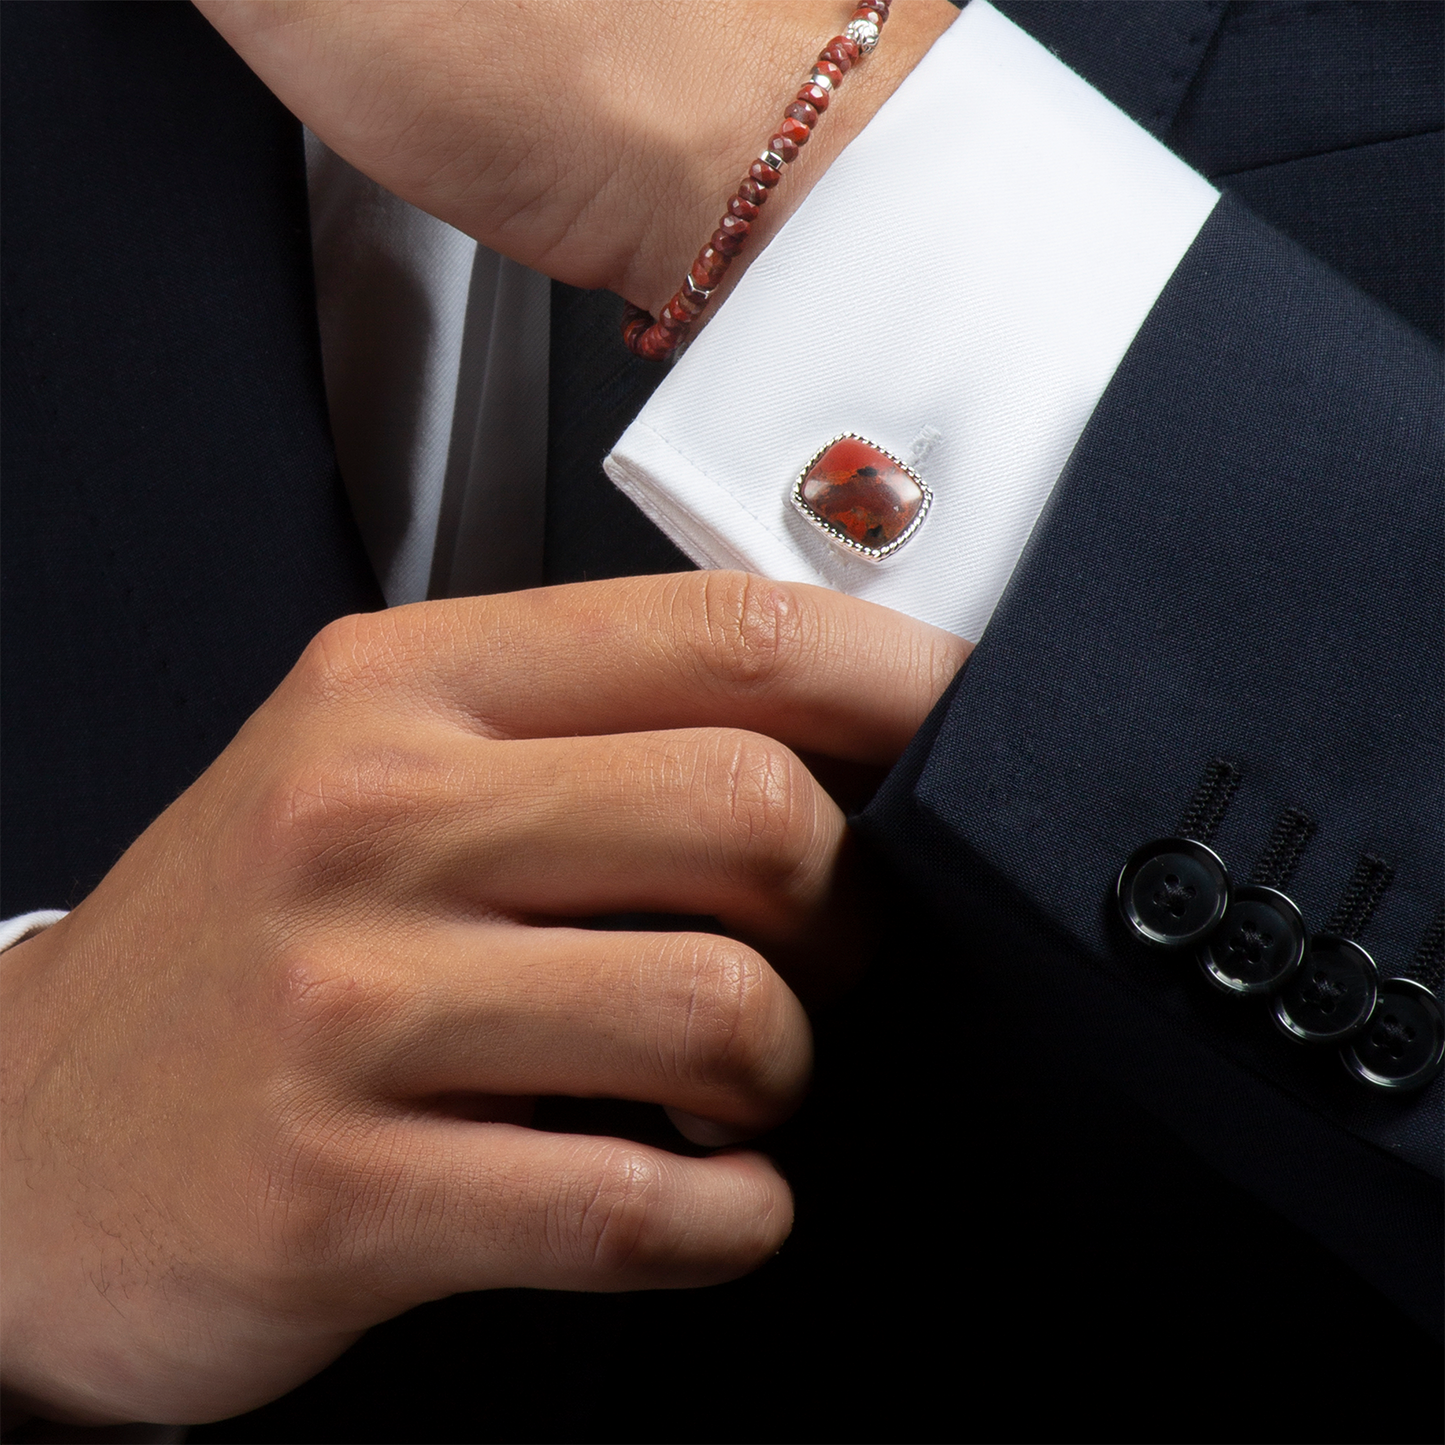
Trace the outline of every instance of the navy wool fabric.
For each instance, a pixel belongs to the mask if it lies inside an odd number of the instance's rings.
[[[1091,993],[1087,1029],[1114,1072],[1209,1153],[1321,1233],[1427,1321],[1439,1310],[1442,1080],[1408,1101],[1371,1096],[1344,1075],[1331,1051],[1318,1056],[1288,1045],[1259,1012],[1213,997],[1192,962],[1141,953],[1118,928],[1110,892],[1121,863],[1139,843],[1171,832],[1211,757],[1237,761],[1244,778],[1213,844],[1238,877],[1246,877],[1285,807],[1300,807],[1320,823],[1289,890],[1314,931],[1332,914],[1361,852],[1390,859],[1396,874],[1363,938],[1387,974],[1404,972],[1438,905],[1445,862],[1441,828],[1442,455],[1438,355],[1424,339],[1225,198],[1169,285],[1097,408],[915,775],[905,768],[873,805],[867,825],[903,866],[917,867],[918,810],[931,820],[932,891],[960,914],[991,908],[1036,920],[1070,1000]],[[1214,1098],[1202,1111],[1175,1078],[1178,1048],[1188,1050]]]
[[[326,422],[310,265],[303,154],[297,125],[191,6],[0,5],[5,47],[3,309],[4,313],[3,914],[78,903],[146,824],[207,766],[328,619],[381,603],[340,486]]]

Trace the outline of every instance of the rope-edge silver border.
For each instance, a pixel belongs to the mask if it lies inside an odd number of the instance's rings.
[[[798,474],[791,488],[791,501],[794,508],[808,523],[837,545],[867,561],[878,562],[895,553],[915,535],[926,517],[933,502],[933,491],[912,467],[871,439],[858,433],[847,432],[838,434],[827,441],[813,454]],[[802,498],[802,486],[808,474],[823,455],[838,442],[845,439],[858,440],[880,452],[913,479],[922,492],[922,502],[915,518],[899,536],[882,547],[869,547],[859,543],[817,515]]]

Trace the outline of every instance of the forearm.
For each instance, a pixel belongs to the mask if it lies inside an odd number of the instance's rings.
[[[778,7],[763,0],[725,7],[689,0],[638,6],[600,6],[577,0],[521,5],[259,4],[230,0],[200,0],[200,8],[276,94],[333,149],[390,190],[475,237],[483,244],[576,287],[609,288],[655,313],[672,294],[823,44],[847,19],[852,5],[830,0]],[[768,203],[733,278],[778,229],[835,157],[858,134],[958,13],[949,0],[905,0],[890,16],[884,41],[848,78],[843,93]]]

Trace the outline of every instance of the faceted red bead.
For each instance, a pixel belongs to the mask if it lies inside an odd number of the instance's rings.
[[[743,238],[730,235],[719,228],[710,239],[710,245],[725,256],[732,257],[738,254],[743,244]]]
[[[778,184],[781,177],[781,171],[761,160],[757,160],[750,167],[749,176],[763,186],[770,188]]]
[[[813,68],[828,78],[835,87],[841,85],[843,78],[843,71],[838,65],[828,60],[820,58]]]
[[[769,149],[779,156],[786,164],[796,159],[799,149],[798,143],[779,133],[770,138]]]
[[[643,334],[638,345],[633,348],[639,356],[646,360],[655,361],[665,360],[679,345],[682,336],[670,334],[655,325]]]
[[[722,217],[719,224],[720,231],[741,240],[746,237],[750,229],[750,222],[733,214],[727,214]]]
[[[852,67],[854,56],[850,56],[840,43],[840,36],[829,43],[819,54],[819,61],[833,64],[845,75]]]
[[[811,105],[820,114],[827,110],[830,99],[830,92],[824,87],[810,81],[802,86],[797,96],[797,100]]]
[[[704,306],[703,302],[694,298],[684,289],[678,291],[671,299],[668,304],[668,309],[676,315],[694,319],[700,314]]]
[[[818,111],[812,104],[802,101],[795,101],[788,106],[785,111],[785,117],[801,124],[810,130],[816,125],[819,117]]]
[[[738,188],[738,197],[755,205],[761,206],[767,199],[769,192],[768,188],[755,179],[750,178],[743,181]]]
[[[695,285],[702,290],[710,290],[720,282],[727,270],[730,258],[710,245],[700,252],[693,265],[690,275]]]
[[[625,303],[622,331],[624,340],[630,349],[636,351],[638,343],[643,335],[653,324],[653,319],[649,313],[631,303]]]
[[[676,308],[671,300],[663,309],[659,315],[658,323],[668,330],[674,330],[687,327],[692,321],[692,316]]]
[[[760,214],[760,206],[740,195],[736,195],[729,200],[728,207],[729,213],[742,220],[749,222],[757,219]]]
[[[896,540],[918,516],[925,497],[918,483],[885,453],[858,438],[843,438],[829,447],[807,472],[800,489],[801,499],[813,515],[863,547],[878,548]]]
[[[851,18],[855,20],[868,20],[881,27],[887,19],[887,8],[874,5],[865,5],[857,8]]]
[[[779,127],[779,136],[783,139],[790,141],[796,148],[805,145],[810,138],[811,132],[808,126],[800,120],[791,118],[785,118]]]

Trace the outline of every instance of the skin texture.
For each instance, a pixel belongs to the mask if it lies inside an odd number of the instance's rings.
[[[846,979],[862,948],[846,885],[844,818],[794,750],[872,766],[893,761],[968,652],[965,642],[831,591],[703,572],[418,605],[332,623],[211,768],[149,828],[69,918],[0,957],[4,1058],[4,1353],[8,1385],[25,1407],[74,1422],[210,1420],[263,1403],[316,1372],[372,1323],[453,1291],[513,1286],[600,1290],[701,1285],[747,1272],[780,1247],[792,1223],[788,1186],[762,1155],[737,1148],[694,1159],[627,1142],[526,1128],[535,1095],[607,1096],[658,1102],[700,1143],[738,1140],[783,1120],[807,1088],[811,1035],[793,983]],[[651,909],[717,916],[733,934],[600,932],[576,926],[590,914]]]
[[[199,7],[281,100],[333,149],[381,184],[502,253],[573,286],[611,289],[656,314],[678,285],[825,44],[851,17],[849,0],[635,0],[610,5],[593,0],[348,0],[288,0],[283,5],[242,0],[199,0]],[[948,0],[897,0],[877,49],[852,70],[810,139],[772,194],[726,284],[733,283],[833,159],[862,128],[959,12]]]

